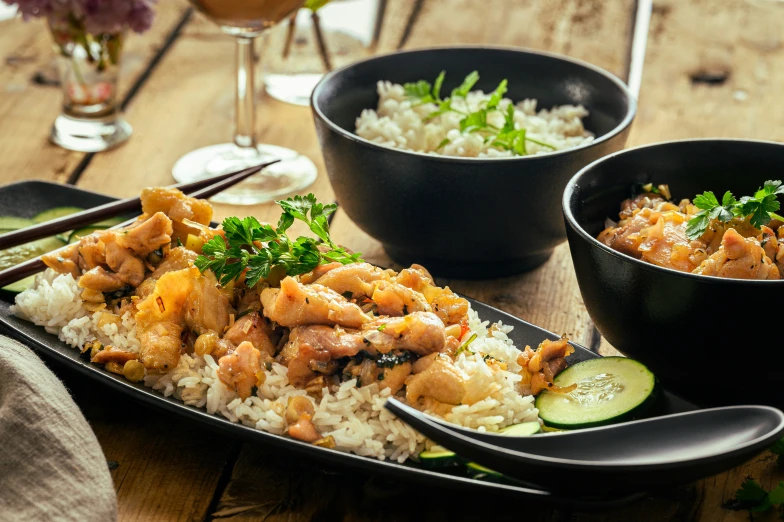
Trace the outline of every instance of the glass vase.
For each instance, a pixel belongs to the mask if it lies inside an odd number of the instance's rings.
[[[125,33],[90,35],[70,19],[62,20],[49,20],[60,73],[60,81],[63,93],[63,111],[56,119],[51,130],[50,141],[66,149],[84,152],[95,152],[102,151],[122,143],[130,137],[133,128],[123,119],[117,92],[119,72]]]

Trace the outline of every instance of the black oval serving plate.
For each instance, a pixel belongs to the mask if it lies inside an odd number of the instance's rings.
[[[132,383],[80,358],[78,350],[71,348],[40,327],[15,317],[9,311],[14,297],[5,294],[0,301],[0,324],[7,333],[35,349],[42,355],[58,360],[94,381],[101,382],[137,400],[199,423],[207,428],[235,437],[288,450],[340,467],[359,469],[369,474],[380,474],[409,481],[455,488],[464,488],[513,495],[561,505],[568,505],[581,509],[602,509],[624,505],[639,499],[643,494],[633,494],[620,497],[580,497],[580,484],[574,484],[574,496],[559,496],[541,487],[511,481],[507,483],[489,482],[423,469],[415,464],[383,461],[319,447],[289,438],[253,429],[180,402],[139,384]],[[0,215],[32,216],[44,209],[76,202],[81,206],[88,207],[111,201],[110,197],[72,187],[33,180],[0,187]],[[557,339],[557,335],[469,298],[470,303],[483,319],[493,322],[501,321],[515,327],[510,336],[517,346],[536,345],[546,338]],[[659,415],[694,410],[695,406],[666,392],[661,395],[652,415]],[[576,351],[568,360],[572,363],[600,356],[574,343]]]

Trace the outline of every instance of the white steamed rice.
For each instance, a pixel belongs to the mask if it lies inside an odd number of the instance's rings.
[[[424,120],[438,108],[434,103],[417,104],[405,99],[404,86],[381,80],[377,87],[379,102],[376,110],[365,109],[356,121],[356,135],[381,145],[412,151],[449,156],[476,157],[512,157],[514,153],[486,142],[483,135],[478,133],[461,133],[459,124],[464,115],[456,112],[448,112],[429,121]],[[515,105],[514,120],[517,129],[526,129],[526,137],[552,146],[556,150],[569,149],[592,142],[595,137],[583,127],[582,119],[589,114],[583,106],[565,105],[537,111],[537,100],[525,99]],[[466,98],[452,98],[452,106],[465,113],[475,112],[488,101],[491,96],[480,91],[471,91]],[[500,128],[504,125],[503,113],[512,101],[505,97],[499,104],[500,111],[490,112],[487,117],[488,123]],[[533,155],[553,152],[550,148],[526,141],[527,154]],[[449,139],[449,143],[439,148],[444,139]]]
[[[512,328],[498,323],[491,329],[470,310],[469,328],[478,335],[470,346],[474,354],[465,351],[458,356],[456,365],[466,375],[468,396],[482,398],[469,405],[457,405],[443,417],[454,424],[495,432],[504,426],[539,419],[532,396],[520,396],[515,385],[521,379],[516,361],[519,352],[506,335]],[[274,362],[257,394],[243,401],[217,378],[217,363],[211,356],[183,355],[177,367],[167,374],[145,376],[144,384],[169,396],[173,395],[188,405],[207,409],[210,413],[218,413],[231,421],[276,434],[284,434],[286,427],[284,410],[289,398],[298,395],[308,396],[307,392],[288,383],[286,366]],[[383,408],[389,389],[379,391],[377,384],[357,388],[355,379],[341,384],[334,393],[324,387],[321,397],[309,396],[315,407],[314,423],[323,436],[333,435],[339,450],[353,452],[360,455],[403,462],[410,456],[415,456],[430,444],[425,438]],[[49,269],[38,276],[34,287],[18,295],[11,312],[59,336],[60,340],[75,348],[95,339],[121,349],[138,352],[140,344],[136,334],[135,320],[130,312],[125,313],[120,324],[98,325],[102,312],[91,312],[84,306],[76,280],[70,275],[60,275]],[[507,363],[507,370],[492,371],[483,358],[482,353]]]

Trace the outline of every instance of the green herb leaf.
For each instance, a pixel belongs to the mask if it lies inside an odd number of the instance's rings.
[[[752,479],[747,479],[735,493],[735,499],[742,502],[750,502],[759,503],[766,499],[767,495],[767,491],[758,483]]]
[[[224,220],[223,225],[225,237],[215,236],[204,244],[201,255],[194,262],[200,271],[211,270],[223,286],[245,274],[246,285],[253,287],[262,279],[268,277],[273,267],[281,266],[287,275],[299,275],[310,271],[319,265],[335,261],[345,264],[362,261],[360,253],[351,254],[336,245],[330,236],[328,218],[337,208],[335,204],[324,205],[318,202],[312,193],[304,197],[297,196],[276,202],[284,209],[276,229],[267,224],[262,225],[253,216],[242,219],[231,217]],[[296,219],[304,221],[310,229],[328,248],[322,252],[316,239],[302,236],[293,241],[285,233]]]
[[[777,196],[784,193],[784,188],[781,181],[769,181],[765,182],[763,187],[755,192],[754,196],[746,196],[737,201],[730,191],[725,192],[720,203],[713,192],[707,191],[695,197],[692,203],[701,210],[687,224],[687,238],[692,239],[697,239],[703,234],[713,220],[724,224],[736,218],[743,219],[748,218],[751,225],[757,228],[767,225],[770,221],[778,216],[775,212],[779,210],[780,206]]]
[[[507,81],[508,80],[504,79],[495,90],[488,101],[486,107],[488,109],[493,109],[497,108],[498,104],[502,100],[503,96],[507,91]]]
[[[441,71],[435,80],[433,85],[432,92],[432,96],[434,100],[440,100],[440,91],[444,81],[445,77],[445,71]]]
[[[473,71],[465,78],[460,86],[452,90],[451,97],[460,97],[465,98],[479,79],[479,75],[477,71]]]

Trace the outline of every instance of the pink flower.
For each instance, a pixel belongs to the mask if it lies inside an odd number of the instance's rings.
[[[17,6],[25,19],[33,17],[45,17],[59,21],[67,19],[74,19],[81,24],[86,32],[93,34],[116,34],[127,28],[139,33],[146,31],[151,26],[154,15],[153,5],[157,0],[0,0],[5,3]]]

